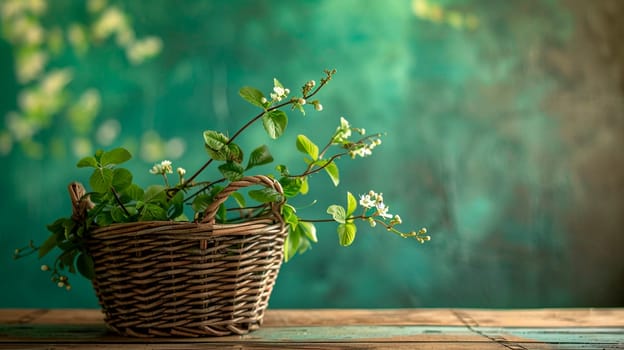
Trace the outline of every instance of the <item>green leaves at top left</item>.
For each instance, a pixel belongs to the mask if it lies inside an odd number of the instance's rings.
[[[78,168],[89,167],[96,168],[105,167],[109,167],[115,165],[121,164],[127,161],[132,157],[129,151],[124,148],[116,148],[109,151],[98,150],[94,156],[88,156],[80,159],[76,165]]]

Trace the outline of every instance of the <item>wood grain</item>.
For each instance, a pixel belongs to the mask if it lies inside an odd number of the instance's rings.
[[[73,309],[69,310],[17,309],[2,309],[0,313],[0,349],[137,349],[210,349],[214,348],[235,349],[280,349],[287,348],[310,349],[410,349],[416,347],[421,349],[624,349],[624,309],[550,309],[520,310],[440,309],[342,310],[327,309],[321,310],[268,310],[265,319],[265,324],[258,330],[247,335],[203,338],[162,338],[146,339],[122,337],[108,331],[103,322],[103,316],[99,310]]]

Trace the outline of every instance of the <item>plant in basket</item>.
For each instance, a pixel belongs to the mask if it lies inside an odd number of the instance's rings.
[[[403,231],[398,228],[402,222],[399,215],[392,214],[381,193],[371,191],[357,196],[347,191],[344,204],[333,204],[323,209],[321,217],[307,217],[310,208],[299,208],[292,204],[292,199],[299,196],[312,196],[308,178],[318,173],[326,173],[329,185],[337,186],[339,182],[338,160],[367,157],[381,142],[381,134],[367,134],[365,129],[351,126],[345,118],[340,118],[325,141],[319,143],[302,134],[297,135],[295,148],[304,155],[299,165],[282,164],[274,159],[267,145],[262,144],[247,152],[235,142],[253,124],[261,122],[269,138],[277,139],[285,132],[288,123],[287,106],[304,114],[307,107],[322,112],[323,106],[315,96],[333,77],[335,70],[327,70],[319,83],[311,79],[301,87],[300,94],[295,96],[276,79],[268,96],[256,88],[242,87],[239,92],[241,97],[259,109],[258,113],[232,135],[213,130],[203,131],[207,159],[195,172],[190,173],[166,160],[154,165],[149,172],[160,178],[159,184],[143,187],[134,183],[132,172],[120,166],[132,157],[125,148],[101,150],[78,161],[77,167],[91,169],[88,192],[82,184],[74,182],[68,187],[72,205],[72,215],[49,224],[50,237],[41,245],[30,244],[14,253],[17,258],[35,253],[41,258],[58,247],[60,251],[52,265],[43,265],[42,270],[50,272],[52,281],[62,288],[72,289],[66,272],[79,273],[92,281],[108,326],[120,334],[134,336],[193,336],[243,334],[260,326],[281,263],[306,250],[317,240],[316,222],[335,222],[339,245],[348,246],[355,240],[358,223],[376,226],[396,235],[423,243],[430,239],[425,230]],[[210,166],[217,167],[219,176],[206,180],[199,176]],[[277,163],[272,173],[257,174],[258,166]]]

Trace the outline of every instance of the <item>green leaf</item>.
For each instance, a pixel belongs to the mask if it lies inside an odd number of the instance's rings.
[[[256,106],[263,108],[265,107],[263,103],[262,104],[263,93],[259,90],[255,88],[247,86],[243,87],[239,90],[239,95],[244,99],[250,103]]]
[[[114,222],[119,223],[125,222],[127,221],[127,217],[125,213],[122,208],[118,206],[114,206],[113,208],[112,206],[110,213],[111,217]]]
[[[122,168],[117,168],[113,170],[113,174],[112,185],[117,191],[122,191],[129,187],[132,183],[133,176],[129,170]]]
[[[332,161],[324,168],[327,174],[328,174],[334,185],[334,186],[338,186],[339,182],[339,171],[337,165]]]
[[[345,208],[339,205],[330,205],[327,210],[328,214],[332,215],[333,220],[343,225],[346,221],[346,213]]]
[[[284,222],[285,222],[290,225],[290,229],[293,230],[296,228],[299,223],[299,218],[296,213],[297,212],[293,206],[286,204],[285,203],[282,207],[282,217],[284,218]]]
[[[98,149],[95,153],[95,155],[94,155],[97,162],[100,163],[101,161],[102,156],[104,153],[105,152],[101,149]]]
[[[129,151],[124,148],[117,148],[110,151],[104,152],[101,156],[100,163],[102,167],[109,165],[120,164],[128,160],[132,157]]]
[[[150,203],[146,203],[144,207],[142,208],[141,212],[140,221],[166,221],[168,218],[167,211],[159,205]]]
[[[75,249],[70,249],[72,250],[67,250],[62,254],[58,257],[61,263],[61,267],[66,266],[70,272],[71,273],[75,273],[74,261],[79,251]]]
[[[226,153],[227,151],[226,157],[228,161],[232,161],[237,163],[241,163],[243,160],[243,152],[241,148],[236,144],[234,143],[230,143],[226,148]]]
[[[53,232],[39,248],[38,253],[38,257],[41,258],[43,257],[50,252],[53,248],[57,246],[57,234]]]
[[[246,205],[245,197],[240,193],[238,192],[234,192],[230,194],[230,198],[231,196],[237,203],[240,208],[244,208]]]
[[[221,173],[227,180],[232,181],[236,181],[242,178],[244,170],[240,164],[233,162],[228,162],[221,164],[218,168]]]
[[[65,220],[63,224],[64,231],[64,235],[65,239],[69,239],[71,234],[73,231],[77,223],[72,220]]]
[[[270,163],[274,160],[272,156],[269,151],[268,147],[265,145],[263,145],[255,149],[254,149],[250,155],[246,169],[249,169],[253,167]]]
[[[253,199],[257,201],[262,203],[277,202],[282,200],[283,198],[282,194],[271,188],[264,188],[259,190],[250,190],[248,194]]]
[[[298,225],[298,229],[310,240],[315,243],[319,242],[318,241],[316,228],[314,224],[309,222],[299,221]]]
[[[96,192],[101,193],[107,193],[112,185],[113,175],[113,170],[108,168],[97,168],[93,173],[89,181],[91,188]]]
[[[281,177],[279,181],[283,189],[284,195],[287,197],[292,197],[296,196],[300,192],[303,182],[302,178],[296,177]]]
[[[46,226],[48,230],[49,231],[54,234],[61,233],[64,231],[64,222],[69,219],[64,218],[60,218],[56,220],[51,224],[49,224]]]
[[[97,215],[95,220],[96,222],[99,226],[107,226],[113,223],[114,223],[114,221],[111,215],[110,211],[102,211],[101,213]]]
[[[284,176],[285,177],[289,175],[289,171],[286,165],[280,164],[281,165],[277,165],[275,169],[280,173],[280,175]]]
[[[146,203],[152,202],[153,203],[166,203],[167,199],[164,186],[158,185],[152,185],[147,188],[145,192],[143,197],[143,201]]]
[[[182,214],[183,214],[184,206],[184,194],[182,191],[178,191],[173,197],[169,199],[169,209],[168,218],[170,219],[174,219]]]
[[[316,145],[304,135],[301,134],[297,136],[296,145],[297,149],[301,152],[308,155],[315,161],[318,159],[319,149],[317,145]]]
[[[307,176],[302,178],[302,184],[300,189],[300,193],[304,195],[308,193],[309,189],[308,177]]]
[[[191,206],[194,212],[204,212],[213,201],[213,196],[209,194],[205,193],[203,193],[198,195],[193,199]]]
[[[346,216],[348,217],[352,215],[353,213],[357,208],[357,201],[356,199],[351,192],[347,192],[347,207]]]
[[[262,118],[264,128],[268,134],[270,138],[275,139],[279,138],[282,135],[286,128],[288,123],[288,117],[283,111],[279,110],[274,110],[264,114]]]
[[[223,134],[212,130],[208,130],[203,133],[205,145],[206,150],[211,157],[216,160],[227,160],[227,156],[228,152],[223,150],[230,140]]]
[[[87,156],[78,161],[79,162],[75,165],[79,168],[88,167],[97,168],[98,166],[95,157],[91,156]]]
[[[225,203],[221,203],[216,214],[216,221],[220,223],[226,223],[227,221],[227,209],[224,204]]]
[[[80,274],[89,280],[93,280],[95,277],[94,262],[91,256],[83,252],[78,256],[76,262],[76,266]]]
[[[348,246],[352,244],[355,238],[357,228],[354,223],[346,223],[342,224],[339,224],[337,230],[340,245],[344,246]]]
[[[131,185],[125,188],[121,194],[122,196],[122,200],[126,199],[126,202],[132,200],[136,201],[141,200],[144,198],[144,192],[142,188],[136,184],[131,184]]]
[[[296,230],[290,230],[288,234],[284,243],[284,259],[287,263],[291,258],[295,256],[299,248],[300,243],[301,239],[301,234]]]

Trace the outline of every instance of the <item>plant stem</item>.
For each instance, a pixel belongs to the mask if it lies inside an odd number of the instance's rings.
[[[131,215],[127,209],[122,202],[117,192],[114,187],[111,186],[110,188],[113,195],[115,199],[118,204],[122,209],[127,216],[130,217]]]
[[[324,222],[335,222],[335,220],[333,219],[303,219],[299,218],[298,221],[303,222],[319,223]],[[345,219],[345,221],[360,219],[365,220],[370,218],[373,216],[360,215],[358,216],[352,216]]]
[[[221,178],[221,179],[211,182],[206,183],[202,188],[185,199],[184,202],[187,202],[198,195],[205,190],[218,183],[223,182],[227,179],[223,178]]]
[[[328,166],[336,159],[349,153],[347,152],[342,152],[344,153],[339,153],[334,155],[327,160],[323,165],[318,167],[318,168],[312,170],[313,166],[314,168],[314,163],[311,163],[303,173],[298,175],[290,175],[289,177],[295,178],[300,177],[302,177],[316,173],[322,170]]]
[[[228,141],[225,145],[228,145],[234,141],[239,135],[251,125],[267,113],[272,111],[286,106],[292,104],[298,100],[297,98],[292,98],[290,100],[274,106],[264,110],[250,120],[237,131],[233,135]],[[318,87],[311,93],[307,95],[303,95],[303,99],[307,99],[313,96],[330,80],[333,74],[335,74],[335,70],[325,70],[326,77],[322,79]],[[194,179],[201,173],[212,163],[213,159],[211,158],[201,166],[185,183],[191,184]]]

